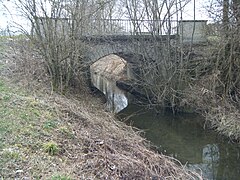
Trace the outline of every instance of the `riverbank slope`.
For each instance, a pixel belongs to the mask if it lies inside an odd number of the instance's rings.
[[[95,97],[87,91],[71,92],[62,95],[52,92],[47,80],[42,78],[38,73],[44,75],[40,68],[41,61],[33,61],[40,64],[32,64],[33,58],[38,58],[30,51],[25,49],[19,50],[17,46],[10,46],[9,42],[1,39],[0,92],[0,160],[0,178],[7,179],[19,178],[20,179],[128,179],[157,179],[167,177],[170,179],[193,179],[197,178],[202,179],[198,175],[189,171],[176,160],[166,156],[158,154],[150,150],[149,143],[130,127],[116,120],[113,114],[104,111],[103,105],[99,98]],[[33,66],[37,67],[40,69],[33,68]]]

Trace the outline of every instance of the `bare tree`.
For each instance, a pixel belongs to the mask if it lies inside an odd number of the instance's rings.
[[[171,107],[175,112],[175,108],[179,105],[181,100],[180,95],[190,81],[190,77],[189,73],[192,73],[192,70],[187,71],[189,64],[183,61],[183,51],[181,42],[172,39],[178,30],[178,21],[185,6],[189,1],[173,0],[169,1],[161,0],[140,0],[128,2],[127,7],[127,11],[134,26],[135,35],[144,35],[147,29],[147,34],[152,35],[152,42],[153,40],[152,48],[145,48],[146,44],[146,41],[141,41],[141,36],[139,36],[140,47],[135,47],[139,49],[138,53],[143,57],[139,65],[141,69],[137,76],[139,81],[138,84],[144,92],[149,98],[151,105],[161,105],[164,107]]]
[[[222,20],[223,26],[223,30],[225,33],[226,39],[227,37],[227,35],[229,23],[229,0],[224,0],[223,3],[223,15]]]
[[[87,63],[84,58],[85,46],[80,42],[80,37],[87,34],[93,30],[95,30],[94,25],[96,25],[96,17],[105,18],[111,17],[113,13],[112,10],[114,5],[114,1],[102,1],[96,0],[92,1],[86,0],[78,0],[74,1],[64,0],[35,0],[31,1],[17,0],[16,5],[21,12],[32,25],[30,36],[23,26],[21,31],[24,31],[36,46],[38,51],[44,58],[47,69],[52,80],[52,86],[54,90],[59,90],[63,92],[67,87],[76,83],[76,78],[79,80],[86,69]]]

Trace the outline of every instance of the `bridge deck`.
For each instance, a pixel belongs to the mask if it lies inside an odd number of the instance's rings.
[[[176,35],[144,35],[138,34],[140,35],[98,35],[86,36],[82,36],[80,39],[84,41],[96,41],[100,42],[104,41],[108,42],[109,41],[133,41],[137,40],[150,41],[165,41],[169,39],[176,39],[180,36]]]

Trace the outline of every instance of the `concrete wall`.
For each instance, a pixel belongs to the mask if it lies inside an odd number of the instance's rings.
[[[182,39],[183,43],[191,43],[192,37],[193,34],[193,42],[194,44],[199,43],[203,43],[207,41],[206,30],[206,25],[207,21],[205,20],[194,20],[196,21],[190,20],[186,20],[184,21],[180,21],[179,24],[179,28],[180,42]]]

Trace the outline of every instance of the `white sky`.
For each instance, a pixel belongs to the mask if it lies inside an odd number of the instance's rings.
[[[210,1],[203,1],[205,0],[198,1],[200,0],[195,0],[196,2],[195,1],[196,9],[196,15],[195,19],[198,20],[210,20],[210,19],[207,14],[206,9],[205,11],[204,6],[207,4],[205,3]],[[193,20],[194,18],[194,13],[193,9],[194,5],[193,0],[191,0],[189,4],[186,4],[188,5],[184,8],[183,19],[184,20]]]
[[[17,15],[17,13],[15,9],[14,10],[13,0],[0,0],[0,30],[6,29],[8,25],[11,29],[15,29],[12,27],[15,26],[14,22],[18,22],[16,23],[23,25],[26,29],[30,29],[24,20],[24,19]],[[210,18],[208,17],[206,12],[203,7],[204,5],[204,1],[198,1],[196,0],[196,19],[199,20],[210,20]],[[183,19],[184,20],[192,20],[194,19],[193,12],[193,0],[191,0],[191,2],[184,8]],[[4,8],[4,6],[8,8],[9,12]],[[11,16],[10,14],[11,12]]]
[[[3,30],[7,28],[8,27],[10,27],[11,30],[16,31],[17,31],[17,28],[13,28],[17,26],[15,25],[18,24],[27,28],[27,22],[24,18],[20,16],[14,7],[13,1],[9,0],[2,0],[2,3],[1,0],[0,1],[0,30]]]

